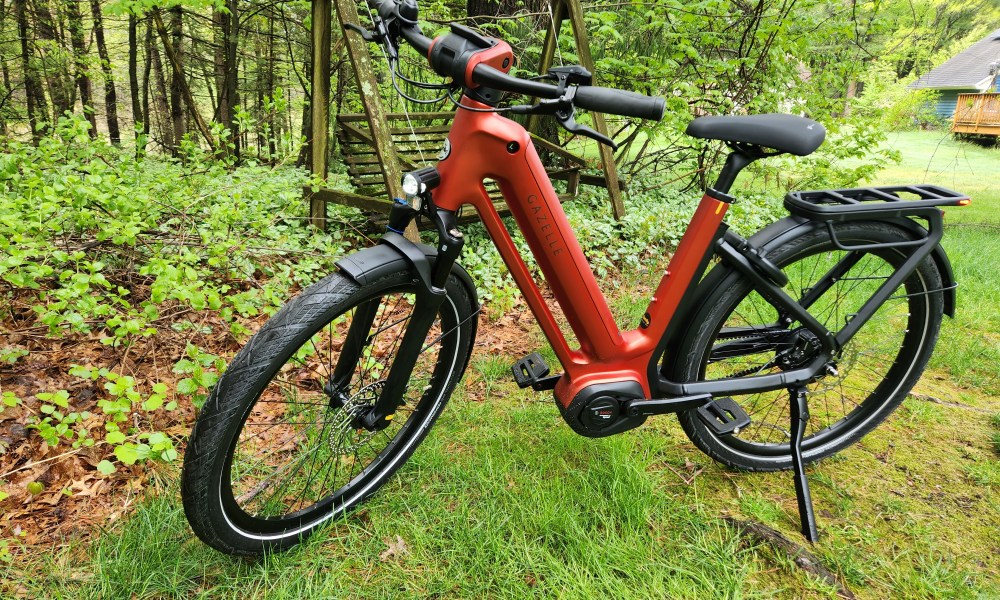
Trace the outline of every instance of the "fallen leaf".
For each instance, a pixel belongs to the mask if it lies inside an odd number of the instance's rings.
[[[409,554],[405,541],[397,533],[395,542],[393,542],[387,538],[383,540],[389,547],[379,555],[380,560],[384,562],[389,560],[394,557],[398,557]]]

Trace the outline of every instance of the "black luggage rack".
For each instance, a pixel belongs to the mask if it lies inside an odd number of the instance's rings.
[[[790,192],[785,198],[785,207],[793,214],[817,221],[844,221],[862,219],[875,219],[914,216],[926,216],[941,206],[957,206],[970,204],[969,196],[936,185],[920,184],[912,185],[882,186],[846,189]]]

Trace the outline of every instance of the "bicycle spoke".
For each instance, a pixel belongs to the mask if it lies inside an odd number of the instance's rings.
[[[380,393],[382,382],[394,360],[415,307],[411,293],[392,293],[370,299],[372,320],[354,347],[359,359],[339,366],[338,360],[345,347],[343,341],[357,311],[353,309],[326,324],[304,342],[264,389],[243,426],[233,458],[232,475],[233,500],[252,518],[277,520],[329,500],[337,508],[352,500],[344,497],[360,477],[368,477],[391,452],[399,436],[411,428],[411,421],[424,415],[417,410],[420,399],[435,380],[433,373],[442,364],[439,349],[448,344],[449,335],[476,315],[451,320],[446,328],[438,317],[428,333],[395,419],[388,428],[376,432],[354,427],[355,415],[373,405]],[[347,387],[331,400],[325,387],[337,368],[338,375],[352,367]]]
[[[909,315],[906,301],[893,300],[901,294],[896,290],[890,300],[881,306],[855,338],[843,348],[837,362],[838,376],[828,375],[809,386],[812,417],[807,426],[806,441],[819,434],[835,430],[850,416],[862,408],[894,363],[894,357],[901,351]],[[792,297],[808,298],[812,316],[834,333],[842,328],[888,278],[894,267],[876,254],[830,250],[798,260],[786,272],[789,280],[788,289]],[[780,313],[758,293],[752,291],[735,306],[717,334],[704,366],[703,377],[708,380],[756,376],[778,373],[804,363],[787,364],[779,360],[783,352],[798,343],[795,332],[802,326],[797,322],[776,327]],[[774,447],[788,443],[787,421],[789,417],[787,392],[780,390],[735,397],[751,418],[751,424],[737,435],[738,443]]]

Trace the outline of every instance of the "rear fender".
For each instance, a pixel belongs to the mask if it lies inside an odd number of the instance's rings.
[[[748,240],[765,257],[769,251],[795,238],[826,226],[822,223],[795,216],[788,216],[767,226],[751,236]],[[690,324],[696,310],[701,307],[705,299],[731,270],[723,268],[713,268],[682,301],[682,310],[677,313],[673,319],[679,323]],[[950,317],[954,317],[956,305],[956,286],[952,266],[943,248],[939,244],[930,255],[941,273],[943,285],[943,312]],[[687,332],[686,325],[668,329],[664,353],[658,356],[654,362],[659,363],[663,356],[671,356]],[[926,231],[920,224],[909,218],[900,218],[885,220],[919,237],[926,235]]]

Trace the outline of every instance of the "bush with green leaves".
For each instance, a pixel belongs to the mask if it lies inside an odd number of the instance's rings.
[[[288,167],[271,168],[250,163],[237,166],[206,155],[191,143],[182,159],[146,158],[88,135],[89,124],[83,118],[63,118],[36,146],[10,141],[0,142],[0,308],[0,320],[11,325],[11,334],[96,340],[111,348],[117,365],[130,347],[165,330],[209,336],[215,329],[238,340],[246,338],[253,318],[272,313],[294,292],[332,270],[334,260],[357,242],[348,232],[363,218],[352,210],[332,211],[332,220],[351,224],[323,233],[303,225],[309,211],[301,190],[311,182],[304,171]],[[105,433],[94,437],[95,411],[77,411],[67,390],[32,390],[31,396],[4,389],[3,407],[29,409],[28,424],[48,446],[89,446],[100,440],[111,445],[117,459],[127,464],[147,459],[171,460],[177,456],[171,439],[159,430],[154,413],[175,408],[178,399],[189,399],[198,406],[224,366],[225,361],[189,342],[184,358],[174,366],[177,382],[138,380],[107,365],[67,368],[70,375],[101,383],[98,411]],[[28,346],[17,344],[0,347],[0,364],[12,368],[31,358]],[[214,316],[210,319],[191,318],[206,311]],[[111,472],[113,465],[102,463],[100,471]]]

